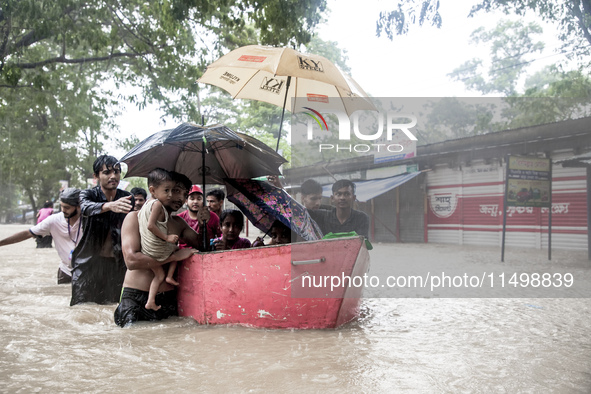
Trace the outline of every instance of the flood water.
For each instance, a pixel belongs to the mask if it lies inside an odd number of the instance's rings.
[[[591,393],[591,311],[589,299],[519,298],[373,298],[363,299],[361,318],[335,330],[274,330],[221,326],[200,326],[189,318],[172,318],[162,322],[142,323],[123,329],[113,323],[114,304],[105,306],[90,304],[69,307],[70,285],[56,285],[58,257],[54,249],[36,249],[33,240],[0,248],[0,391],[10,393],[51,392],[288,392],[436,392],[526,392]],[[462,252],[475,259],[485,259],[497,251],[479,248],[439,245],[392,245],[376,245],[372,254],[372,270],[377,269],[375,256],[415,256],[422,252],[433,259]],[[0,225],[0,239],[30,227],[22,225]],[[586,251],[562,255],[556,250],[555,257],[586,262]]]

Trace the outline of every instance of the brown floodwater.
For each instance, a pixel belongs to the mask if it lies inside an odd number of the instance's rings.
[[[511,392],[591,393],[591,316],[589,298],[368,298],[363,300],[361,318],[335,330],[273,330],[224,326],[201,326],[189,318],[172,318],[162,322],[142,323],[121,329],[112,322],[115,305],[86,304],[69,307],[70,285],[56,285],[58,257],[54,249],[36,249],[33,240],[0,248],[0,391],[11,393],[48,392],[288,392]],[[380,270],[380,263],[401,256],[409,261],[420,252],[434,259],[461,254],[480,263],[498,252],[494,249],[440,245],[392,245],[377,245],[372,253],[372,270]],[[585,269],[586,251],[562,255],[556,251],[557,258],[572,259]],[[0,225],[0,239],[28,227],[22,225]]]

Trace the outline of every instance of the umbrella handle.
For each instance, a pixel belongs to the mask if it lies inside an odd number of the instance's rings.
[[[261,239],[261,240],[265,240],[263,239],[270,233],[271,229],[272,228],[269,228],[266,233],[265,233]]]
[[[284,117],[285,110],[287,97],[288,96],[288,92],[291,80],[291,76],[288,76],[286,84],[286,91],[284,99],[283,107],[282,112],[278,137],[276,149],[276,152],[278,152],[281,135],[282,128]]]

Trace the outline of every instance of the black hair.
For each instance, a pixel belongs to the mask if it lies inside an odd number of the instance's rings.
[[[168,171],[161,168],[155,168],[148,174],[147,178],[147,182],[149,186],[157,187],[161,185],[164,181],[174,181],[172,174]]]
[[[53,206],[53,202],[49,200],[44,203],[43,208],[52,208]]]
[[[332,190],[333,194],[337,192],[338,190],[343,188],[350,187],[352,188],[352,193],[355,194],[356,188],[355,184],[351,181],[347,179],[343,179],[336,181],[332,186]]]
[[[275,228],[274,227],[280,230],[285,234],[286,234],[291,231],[290,227],[286,226],[284,223],[279,220],[276,220],[272,223],[271,228]]]
[[[214,196],[218,201],[223,201],[225,198],[225,193],[220,189],[213,189],[207,193],[206,197],[210,196]]]
[[[139,187],[135,187],[131,189],[130,193],[134,196],[138,195],[142,195],[145,200],[147,197],[147,193],[145,189]]]
[[[301,186],[301,194],[304,195],[318,194],[322,194],[322,188],[321,184],[316,181],[312,179],[307,179],[309,180],[304,181]]]
[[[177,185],[181,185],[183,187],[188,191],[190,190],[192,186],[192,182],[191,181],[186,175],[173,171],[171,171],[170,174],[172,178],[172,179]]]
[[[289,237],[290,241],[290,242],[294,242],[298,240],[298,236],[296,232],[279,220],[275,220],[272,224],[270,229],[274,228],[274,227],[278,229],[285,237]]]
[[[242,230],[244,227],[244,218],[242,212],[238,210],[234,209],[225,209],[220,215],[220,227],[221,227],[226,217],[230,216],[234,217],[235,221],[235,223],[239,225]]]
[[[94,161],[93,168],[93,172],[97,177],[102,170],[104,165],[106,169],[122,170],[120,164],[116,158],[112,156],[106,155],[101,155]]]

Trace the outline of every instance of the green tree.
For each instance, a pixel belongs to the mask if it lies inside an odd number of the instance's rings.
[[[568,55],[579,59],[583,65],[588,66],[589,62],[588,58],[591,48],[591,0],[480,0],[471,10],[468,16],[472,17],[479,12],[489,12],[497,9],[508,15],[524,16],[527,12],[534,12],[543,20],[555,25],[560,28],[560,38],[563,44],[562,51]],[[437,27],[441,27],[443,21],[439,12],[440,0],[401,0],[395,10],[382,11],[376,23],[378,37],[384,32],[391,40],[396,35],[407,34],[411,25],[416,24],[420,26],[427,24]]]
[[[195,82],[211,57],[215,57],[225,49],[253,42],[252,28],[248,28],[248,21],[259,32],[258,37],[262,44],[295,46],[310,41],[311,30],[320,20],[320,14],[325,8],[325,0],[286,1],[274,0],[237,0],[221,2],[198,0],[155,1],[131,0],[123,3],[117,0],[106,0],[90,3],[80,0],[57,0],[49,2],[38,0],[2,0],[0,11],[0,87],[48,87],[47,75],[53,65],[65,65],[73,67],[97,80],[109,79],[118,87],[124,84],[140,88],[141,95],[133,94],[125,98],[140,105],[156,101],[169,115],[196,118],[198,114],[192,99],[197,91]]]
[[[559,27],[560,33],[559,37],[562,42],[562,51],[571,58],[578,58],[583,66],[589,66],[589,57],[591,46],[591,0],[565,0],[561,1],[551,0],[482,0],[479,4],[475,5],[470,12],[470,16],[482,11],[487,12],[498,9],[508,15],[514,15],[523,16],[528,12],[532,11],[543,20]]]
[[[154,0],[101,0],[89,3],[81,0],[0,0],[0,141],[2,145],[0,159],[0,185],[5,186],[8,182],[27,191],[33,207],[37,198],[45,199],[45,194],[57,194],[58,180],[66,178],[76,185],[84,186],[84,179],[90,176],[92,160],[103,151],[103,144],[109,139],[117,139],[116,127],[108,116],[120,102],[128,102],[141,107],[155,102],[165,114],[180,120],[200,119],[200,106],[196,81],[209,62],[223,51],[240,45],[256,43],[297,46],[308,41],[325,8],[325,0],[286,1],[282,0],[231,0],[227,1],[187,0],[158,1]],[[12,198],[12,191],[1,198]]]
[[[471,42],[475,45],[487,44],[490,48],[490,64],[488,70],[483,70],[483,59],[475,58],[464,63],[448,74],[452,79],[463,82],[467,89],[479,91],[483,94],[500,93],[506,96],[516,95],[517,85],[520,76],[524,74],[530,62],[526,59],[527,55],[542,51],[544,47],[543,41],[534,41],[533,36],[542,33],[542,28],[537,24],[532,22],[528,24],[518,21],[501,20],[494,29],[488,31],[481,27],[471,34]]]
[[[521,95],[504,99],[509,104],[504,113],[504,117],[507,121],[504,129],[529,126],[533,124],[549,123],[589,116],[591,116],[591,108],[589,104],[591,96],[591,80],[589,76],[577,70],[565,72],[557,70],[556,66],[550,66],[535,74],[526,81],[526,91]]]
[[[376,34],[379,38],[383,31],[391,41],[397,35],[403,35],[408,33],[411,25],[416,24],[420,26],[428,22],[433,26],[440,28],[442,24],[442,19],[439,12],[440,0],[403,0],[398,2],[396,9],[380,12],[378,20],[376,24]]]
[[[9,190],[17,186],[24,191],[34,211],[38,208],[35,200],[57,199],[61,180],[67,180],[74,186],[82,186],[81,178],[88,176],[89,166],[87,165],[93,154],[101,150],[100,141],[96,136],[105,115],[106,102],[83,80],[77,80],[75,74],[64,68],[59,72],[48,74],[47,81],[53,85],[51,91],[41,88],[6,89],[2,91],[0,110],[0,141],[2,154],[0,156],[0,171],[11,183]],[[91,140],[80,144],[81,140],[89,135],[94,135]]]
[[[496,106],[492,103],[474,99],[460,99],[455,98],[443,98],[431,100],[424,105],[426,113],[424,119],[424,123],[418,132],[419,136],[419,144],[429,144],[446,140],[466,137],[483,134],[495,130],[495,125],[493,121]]]

